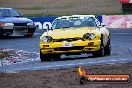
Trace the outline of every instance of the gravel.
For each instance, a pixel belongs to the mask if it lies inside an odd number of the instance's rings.
[[[69,68],[67,69],[53,69],[49,70],[31,71],[24,71],[16,73],[0,73],[0,88],[132,88],[132,82],[128,83],[109,83],[89,83],[87,82],[82,85],[79,84],[77,78],[76,80],[77,75],[75,71],[76,68]],[[85,66],[84,69],[86,70],[87,74],[129,74],[131,78],[132,74],[132,63],[125,63],[123,64],[107,64],[103,65]]]
[[[0,66],[5,65],[9,65],[17,63],[21,63],[33,61],[38,61],[39,59],[39,54],[34,52],[29,52],[22,50],[8,49],[0,49],[1,55],[0,62]],[[2,57],[2,53],[7,53],[7,55]]]

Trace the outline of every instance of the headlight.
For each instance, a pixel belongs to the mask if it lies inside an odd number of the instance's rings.
[[[0,26],[5,26],[5,23],[0,22]]]
[[[14,26],[14,24],[12,23],[6,23],[0,22],[0,26]]]
[[[14,24],[12,23],[5,23],[5,26],[14,26]]]
[[[28,23],[26,24],[28,25],[34,25],[34,23],[32,22]]]
[[[83,35],[83,39],[86,40],[92,40],[96,38],[95,34],[93,33],[87,33]]]
[[[43,42],[48,43],[53,41],[53,38],[50,36],[44,36],[41,38]]]

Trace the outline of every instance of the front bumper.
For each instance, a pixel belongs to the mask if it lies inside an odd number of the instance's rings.
[[[30,33],[34,34],[33,33],[35,32],[36,28],[36,26],[32,25],[34,26],[8,26],[0,27],[0,35],[18,35],[16,34],[20,35],[18,34],[23,35]]]
[[[84,52],[89,53],[99,50],[100,48],[101,41],[99,40],[90,40],[92,41],[86,40],[88,41],[81,41],[67,42],[63,43],[65,42],[61,42],[47,43],[48,44],[40,42],[40,49],[42,54],[56,53],[60,54],[71,53],[86,53]],[[72,44],[73,46],[64,47],[65,44]]]
[[[0,35],[10,35],[14,32],[13,31],[12,29],[3,29],[3,27],[0,27]]]

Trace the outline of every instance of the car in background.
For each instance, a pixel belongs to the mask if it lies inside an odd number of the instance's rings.
[[[97,57],[101,57],[105,55],[110,55],[111,51],[110,38],[110,33],[107,29],[102,27],[101,25],[100,27],[94,19],[96,19],[92,17],[72,16],[63,16],[55,19],[52,24],[52,28],[51,30],[47,30],[47,32],[44,32],[40,38],[40,57],[41,61],[49,61],[53,58],[57,59],[61,57],[59,56],[63,54],[69,55],[74,54],[85,53],[89,53],[93,54],[93,56]]]
[[[27,18],[24,18],[23,15],[22,15],[15,10],[16,9],[8,8],[0,8],[0,36],[11,36],[9,35],[13,36],[16,35],[14,36],[19,35],[24,35],[26,37],[32,37],[36,29],[36,27],[33,21]]]

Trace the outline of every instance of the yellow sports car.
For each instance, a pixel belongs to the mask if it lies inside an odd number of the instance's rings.
[[[67,55],[72,54],[87,53],[91,53],[96,57],[101,57],[105,55],[110,55],[111,51],[110,40],[110,34],[108,30],[104,27],[100,26],[99,27],[95,21],[95,18],[90,16],[85,17],[81,16],[63,16],[55,19],[52,24],[52,28],[43,33],[41,37],[40,38],[40,57],[41,61],[49,61],[53,58],[60,58],[60,55],[65,54]]]

